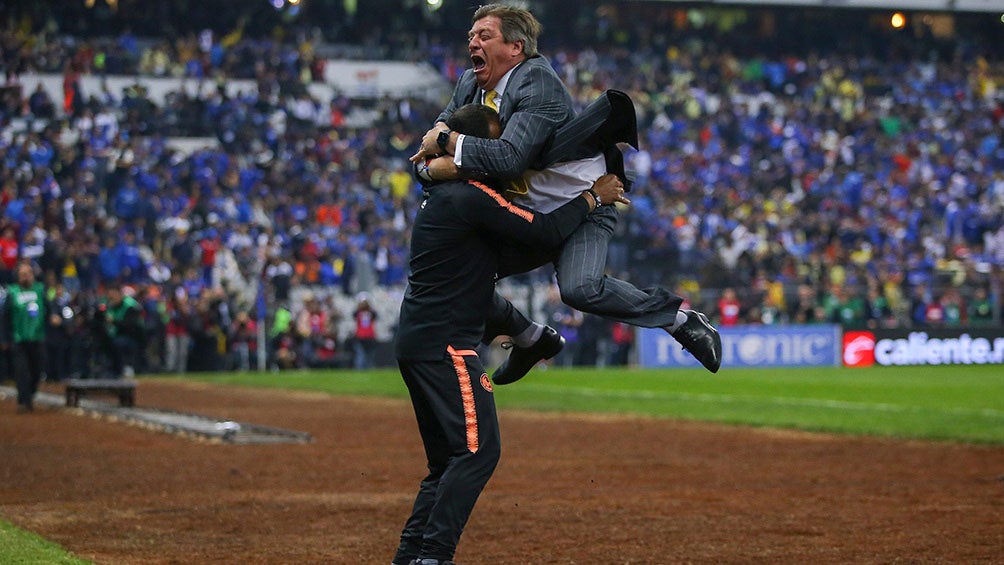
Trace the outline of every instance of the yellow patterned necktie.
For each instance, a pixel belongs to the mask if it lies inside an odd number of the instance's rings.
[[[494,90],[490,90],[485,93],[484,98],[484,104],[488,106],[497,112],[498,111],[498,107],[495,101],[498,93]]]
[[[528,194],[528,183],[522,178],[516,178],[511,181],[509,186],[504,195],[509,201],[516,197]],[[498,112],[498,108],[496,101],[498,94],[496,90],[490,90],[484,93],[484,105],[489,107]]]

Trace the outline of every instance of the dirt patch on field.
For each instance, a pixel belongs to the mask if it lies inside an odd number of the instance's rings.
[[[503,460],[477,505],[456,557],[461,564],[698,563],[998,562],[1004,542],[1004,447],[887,440],[740,428],[641,418],[546,416],[502,410]],[[0,517],[57,542],[78,556],[104,564],[278,563],[389,563],[425,465],[414,416],[408,401],[361,399],[142,380],[136,403],[311,433],[315,441],[299,445],[216,445],[53,409],[17,416],[13,401],[0,402]]]

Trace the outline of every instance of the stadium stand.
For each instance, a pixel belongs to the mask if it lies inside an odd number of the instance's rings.
[[[332,61],[374,57],[428,63],[447,86],[467,64],[463,50],[468,14],[419,14],[420,33],[403,12],[370,36],[360,35],[377,14],[312,13],[322,19],[289,19],[288,12],[247,13],[234,6],[185,18],[163,6],[153,14],[109,12],[110,3],[79,3],[61,15],[34,4],[15,2],[0,33],[5,81],[0,92],[0,169],[1,245],[36,263],[54,292],[67,292],[82,340],[74,347],[75,366],[102,371],[102,307],[109,287],[124,288],[143,308],[144,334],[139,372],[165,368],[168,328],[187,337],[187,370],[240,369],[237,352],[267,348],[270,366],[348,365],[355,298],[361,291],[377,296],[379,338],[390,342],[406,268],[410,221],[421,195],[405,161],[443,103],[425,91],[394,94],[318,90]],[[892,30],[875,13],[729,8],[688,9],[643,2],[582,4],[571,18],[542,2],[546,42],[541,46],[582,106],[607,87],[626,90],[637,104],[642,149],[627,156],[637,180],[610,255],[610,271],[641,284],[669,281],[702,310],[743,323],[837,322],[849,327],[1001,324],[1004,251],[1004,29],[959,15],[945,31],[944,15],[918,16],[907,30]],[[551,273],[546,269],[505,282],[504,289],[541,313]],[[323,340],[309,340],[292,325],[308,292],[327,306]],[[246,337],[241,312],[263,325],[265,343]],[[162,79],[179,86],[154,97],[139,79]],[[44,76],[60,82],[56,94],[41,86]],[[358,26],[331,23],[351,14]],[[152,23],[169,20],[170,33]]]

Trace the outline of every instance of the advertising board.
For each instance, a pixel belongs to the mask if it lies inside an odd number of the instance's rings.
[[[925,365],[944,365],[999,364],[1004,363],[1004,328],[956,328],[952,329],[851,331],[844,334],[842,358],[844,366],[851,367]]]
[[[723,343],[723,370],[732,367],[834,366],[840,363],[841,328],[837,324],[777,326],[751,325],[719,328]],[[639,331],[639,365],[650,368],[687,367],[701,367],[691,354],[683,350],[677,341],[661,329],[644,328]]]

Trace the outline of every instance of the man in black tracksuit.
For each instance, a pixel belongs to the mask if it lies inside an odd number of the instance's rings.
[[[557,247],[597,205],[625,201],[622,183],[613,175],[605,175],[579,197],[547,215],[509,203],[492,187],[473,181],[450,181],[430,187],[412,228],[409,284],[402,304],[396,348],[399,367],[410,394],[426,452],[429,473],[421,483],[411,516],[407,520],[393,564],[404,565],[414,562],[423,565],[449,562],[475,503],[500,458],[500,436],[491,382],[475,350],[484,335],[485,319],[493,301],[498,256],[492,245],[504,240],[548,248]],[[485,105],[473,104],[459,109],[446,124],[453,130],[476,136],[498,137],[500,129],[496,112]]]

